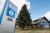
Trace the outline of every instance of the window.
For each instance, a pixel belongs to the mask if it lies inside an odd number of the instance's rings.
[[[42,25],[42,28],[45,28],[45,25]]]
[[[42,28],[49,28],[49,25],[42,25]]]
[[[44,18],[41,22],[47,22]]]
[[[40,25],[38,25],[38,28],[40,28]]]
[[[49,25],[45,25],[45,28],[49,28]]]

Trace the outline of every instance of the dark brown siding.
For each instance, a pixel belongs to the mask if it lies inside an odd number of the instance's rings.
[[[49,24],[49,28],[50,30],[50,26]]]

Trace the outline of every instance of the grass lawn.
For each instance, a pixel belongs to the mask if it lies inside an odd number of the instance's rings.
[[[50,33],[50,29],[32,29],[26,30],[22,30],[18,28],[18,30],[16,27],[15,32],[16,33]]]

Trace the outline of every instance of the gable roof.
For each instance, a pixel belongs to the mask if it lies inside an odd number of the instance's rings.
[[[49,22],[46,17],[41,17],[43,18],[40,18],[36,20],[32,21],[31,25],[32,24],[35,24],[40,23],[41,20],[44,19],[49,23]]]

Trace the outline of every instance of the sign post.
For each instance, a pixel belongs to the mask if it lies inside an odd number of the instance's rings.
[[[0,8],[0,33],[15,33],[15,22],[16,22],[16,17],[17,17],[17,6],[14,5],[12,2],[9,1],[9,0],[0,0],[1,3],[0,4],[1,8]],[[1,4],[2,4],[2,5]]]

